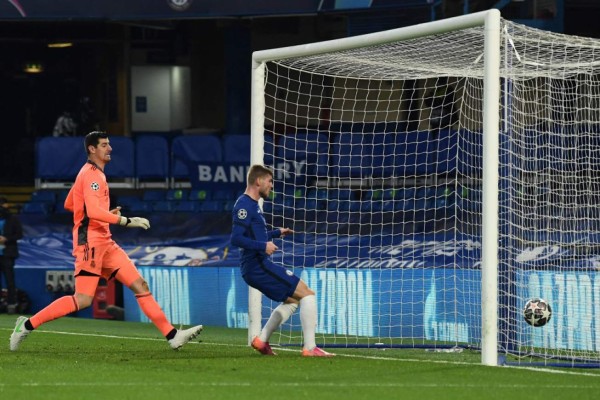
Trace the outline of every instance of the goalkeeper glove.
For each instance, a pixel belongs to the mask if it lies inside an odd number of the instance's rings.
[[[139,217],[133,217],[129,218],[121,216],[119,221],[119,225],[128,227],[129,228],[141,228],[145,230],[146,230],[150,227],[150,223],[148,219]]]

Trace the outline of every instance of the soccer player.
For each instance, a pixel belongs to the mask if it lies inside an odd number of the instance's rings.
[[[241,269],[242,277],[248,285],[257,289],[271,299],[282,303],[274,309],[269,319],[258,336],[254,337],[251,346],[263,355],[275,355],[269,344],[270,335],[293,314],[300,304],[300,316],[304,339],[302,355],[309,357],[330,357],[334,355],[316,347],[315,334],[317,322],[317,310],[315,294],[305,283],[290,271],[272,262],[270,257],[278,248],[272,240],[294,232],[288,228],[280,228],[269,232],[258,202],[260,198],[267,199],[273,187],[273,174],[271,170],[261,165],[254,165],[248,170],[246,191],[237,199],[232,212],[233,222],[231,244],[241,248]]]
[[[119,206],[109,211],[109,190],[104,171],[105,166],[110,162],[112,149],[106,132],[94,132],[88,134],[83,141],[89,159],[81,169],[64,203],[65,208],[73,213],[74,226],[73,231],[73,254],[75,258],[75,294],[59,298],[30,318],[19,316],[10,339],[10,350],[15,351],[26,337],[36,328],[43,324],[90,306],[93,300],[100,278],[115,279],[131,289],[134,293],[140,308],[166,338],[171,348],[176,350],[197,336],[203,329],[202,325],[179,331],[173,327],[150,292],[149,287],[123,249],[112,240],[109,224],[117,224],[130,228],[148,229],[151,225],[147,219],[136,217],[127,218],[121,215]]]

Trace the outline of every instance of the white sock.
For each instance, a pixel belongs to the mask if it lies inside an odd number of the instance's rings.
[[[304,338],[304,348],[311,350],[316,346],[315,335],[317,320],[317,308],[315,295],[310,295],[300,299],[300,316]]]
[[[287,321],[291,315],[295,312],[298,307],[298,305],[294,303],[283,303],[276,307],[273,311],[269,319],[262,330],[259,336],[260,340],[264,342],[268,342],[270,337],[274,331],[278,329],[281,325]]]

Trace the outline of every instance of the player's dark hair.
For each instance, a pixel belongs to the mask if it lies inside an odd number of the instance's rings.
[[[257,165],[252,165],[249,170],[247,176],[247,181],[248,185],[250,185],[254,183],[258,178],[261,178],[265,176],[273,176],[273,171],[269,168],[265,166],[256,164]]]
[[[84,143],[85,150],[88,155],[90,154],[89,148],[87,147],[92,146],[97,147],[99,143],[100,139],[104,139],[108,138],[108,134],[106,132],[100,131],[94,131],[89,133],[85,136]]]

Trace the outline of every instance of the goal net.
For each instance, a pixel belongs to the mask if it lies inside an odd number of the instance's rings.
[[[297,234],[280,242],[274,260],[300,275],[318,294],[318,343],[328,346],[415,347],[482,349],[482,363],[497,364],[499,355],[511,361],[567,364],[598,363],[600,346],[600,246],[599,204],[600,196],[600,41],[541,31],[501,19],[496,10],[358,37],[254,53],[252,161],[274,167],[274,197],[263,204],[266,220],[275,227],[292,227]],[[523,307],[529,298],[544,298],[554,311],[547,325],[533,328],[523,319]],[[250,291],[250,335],[255,334],[276,305]],[[295,314],[271,340],[283,344],[302,344],[301,321]]]

